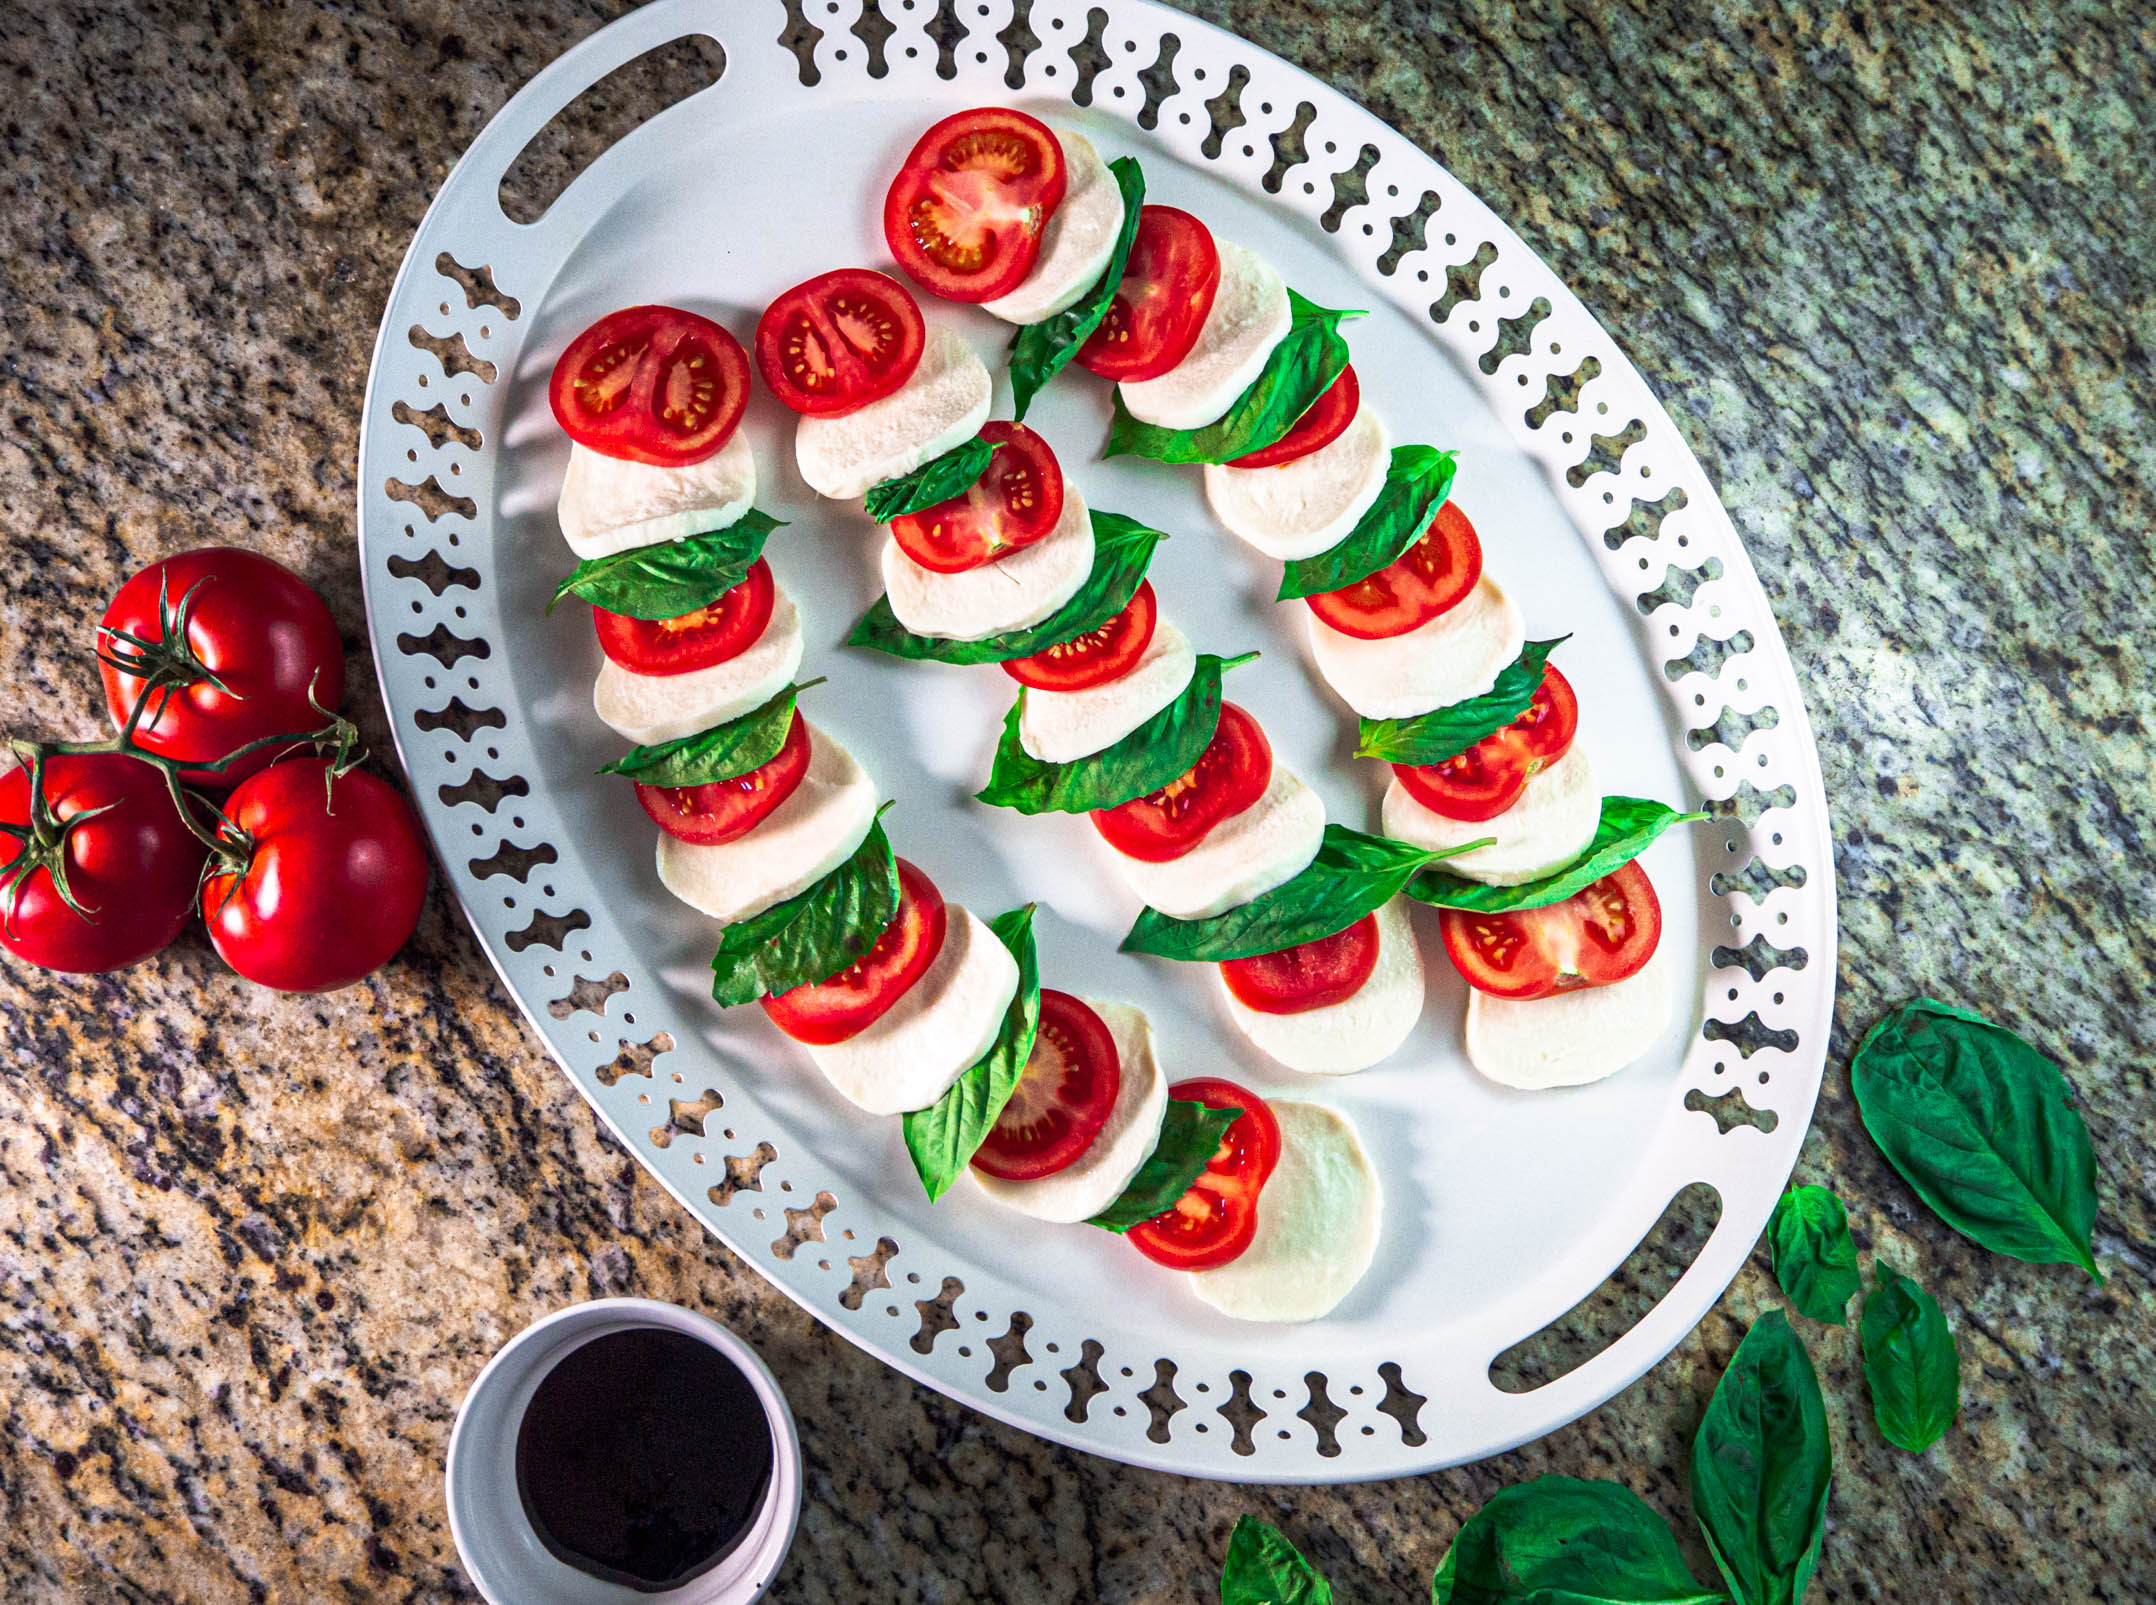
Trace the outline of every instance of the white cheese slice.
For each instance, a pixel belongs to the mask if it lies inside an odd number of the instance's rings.
[[[1509,1087],[1536,1090],[1585,1084],[1608,1077],[1635,1062],[1657,1042],[1668,1025],[1673,1005],[1672,967],[1659,947],[1646,966],[1628,979],[1606,986],[1577,989],[1534,1000],[1503,999],[1471,987],[1465,1021],[1465,1044],[1470,1063],[1487,1078]]]
[[[1048,221],[1035,262],[1022,282],[1006,295],[983,303],[983,311],[1020,326],[1040,322],[1071,307],[1103,275],[1124,222],[1125,207],[1121,191],[1105,161],[1085,137],[1072,131],[1055,130],[1064,157],[1067,179],[1065,196]]]
[[[803,658],[803,641],[797,609],[783,589],[776,586],[772,614],[762,634],[741,654],[709,667],[675,675],[643,675],[627,669],[605,658],[594,685],[594,704],[599,717],[623,738],[640,745],[652,745],[690,735],[737,718],[766,702],[791,681]]]
[[[1115,744],[1177,699],[1193,677],[1196,655],[1188,639],[1173,624],[1160,619],[1143,655],[1124,675],[1102,685],[1066,692],[1029,688],[1024,691],[1019,727],[1020,744],[1028,754],[1045,763],[1069,763]]]
[[[1249,901],[1293,878],[1309,865],[1321,845],[1325,818],[1323,800],[1292,772],[1276,761],[1267,789],[1251,807],[1215,825],[1188,854],[1163,862],[1145,862],[1114,853],[1115,865],[1130,890],[1160,912],[1182,920],[1205,918]]]
[[[1091,1219],[1117,1199],[1156,1147],[1168,1098],[1168,1083],[1158,1064],[1150,1024],[1142,1011],[1125,1004],[1086,999],[1112,1034],[1120,1061],[1120,1084],[1115,1105],[1093,1142],[1071,1165],[1046,1177],[1029,1180],[1003,1180],[969,1167],[974,1180],[991,1199],[1038,1220],[1074,1224]]]
[[[1254,252],[1226,240],[1218,240],[1221,276],[1215,298],[1192,351],[1170,371],[1153,379],[1125,382],[1119,387],[1123,405],[1138,419],[1164,428],[1195,429],[1218,420],[1258,376],[1274,349],[1289,334],[1292,318],[1287,289],[1279,273]]]
[[[1062,513],[1050,534],[995,561],[960,573],[941,573],[922,568],[888,535],[880,559],[888,600],[898,621],[915,634],[969,642],[1038,624],[1059,610],[1082,587],[1094,564],[1095,544],[1089,510],[1075,486],[1066,481]]]
[[[1425,848],[1449,848],[1490,837],[1495,843],[1442,861],[1443,871],[1491,885],[1516,886],[1551,873],[1573,862],[1593,838],[1600,820],[1601,797],[1585,750],[1576,742],[1556,762],[1532,775],[1517,802],[1495,818],[1484,821],[1458,821],[1434,812],[1415,799],[1396,776],[1390,783],[1381,807],[1383,834]]]
[[[964,339],[949,328],[931,327],[917,369],[896,392],[838,417],[802,417],[796,431],[796,458],[803,480],[821,495],[839,500],[861,496],[876,483],[909,472],[976,435],[987,419],[992,397],[992,380],[986,367]]]
[[[1212,968],[1231,1017],[1256,1046],[1293,1070],[1316,1074],[1339,1075],[1365,1070],[1395,1052],[1421,1016],[1424,998],[1424,968],[1404,901],[1396,897],[1376,911],[1379,946],[1375,968],[1357,992],[1341,1002],[1298,1013],[1270,1014],[1251,1009],[1229,992],[1218,964]]]
[[[945,942],[927,971],[875,1022],[851,1038],[831,1045],[804,1045],[813,1061],[840,1094],[870,1114],[893,1115],[929,1107],[994,1043],[1021,980],[1016,961],[990,927],[959,904],[948,904]]]
[[[746,431],[738,427],[717,453],[685,467],[660,467],[613,458],[573,442],[557,512],[562,533],[575,556],[588,561],[628,550],[727,528],[751,509],[757,490],[756,467]]]
[[[1310,643],[1318,669],[1337,694],[1359,715],[1374,719],[1411,717],[1488,692],[1501,670],[1516,659],[1524,642],[1524,622],[1518,608],[1494,580],[1485,575],[1472,593],[1448,611],[1406,634],[1369,641],[1339,633],[1306,607]]]
[[[1331,549],[1347,537],[1382,492],[1390,465],[1391,447],[1387,431],[1374,409],[1364,402],[1342,435],[1318,450],[1282,465],[1249,469],[1210,463],[1203,471],[1208,505],[1225,528],[1264,555],[1283,561],[1308,558]]]
[[[1350,1120],[1334,1109],[1301,1102],[1271,1101],[1283,1140],[1280,1159],[1259,1197],[1256,1234],[1246,1251],[1225,1265],[1189,1273],[1196,1297],[1231,1317],[1250,1321],[1295,1322],[1318,1319],[1333,1310],[1362,1277],[1374,1258],[1382,1220],[1382,1193],[1378,1177]]]
[[[859,848],[874,821],[878,802],[874,781],[846,749],[804,719],[810,746],[809,766],[799,785],[772,813],[740,838],[720,844],[694,844],[661,832],[656,851],[660,881],[681,900],[724,925],[736,923],[800,893],[840,865]]]

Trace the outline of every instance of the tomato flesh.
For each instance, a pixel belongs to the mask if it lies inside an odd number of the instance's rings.
[[[1172,1085],[1170,1098],[1203,1103],[1212,1108],[1237,1107],[1244,1112],[1230,1125],[1212,1159],[1185,1195],[1169,1210],[1130,1229],[1126,1236],[1144,1256],[1171,1269],[1200,1270],[1229,1262],[1246,1250],[1256,1234],[1259,1195],[1280,1159],[1281,1139],[1276,1117],[1262,1099],[1229,1081],[1204,1077]]]
[[[945,117],[922,134],[887,192],[883,217],[886,241],[900,266],[929,292],[950,300],[977,303],[995,299],[1016,288],[1033,266],[1047,221],[1064,198],[1068,177],[1059,141],[1047,127],[1026,114],[1006,108],[979,108]]]
[[[933,964],[946,938],[947,910],[942,894],[926,874],[905,859],[898,860],[900,902],[895,916],[868,952],[833,977],[761,999],[765,1012],[780,1029],[800,1042],[825,1046],[846,1040],[878,1021]]]
[[[1635,860],[1564,901],[1536,909],[1498,914],[1442,909],[1439,923],[1448,956],[1469,984],[1495,996],[1518,1000],[1540,999],[1562,991],[1613,984],[1639,972],[1654,953],[1663,923],[1658,899],[1645,872]]]
[[[730,439],[746,408],[750,381],[747,354],[731,333],[713,321],[674,307],[648,305],[623,308],[598,320],[572,341],[551,372],[548,398],[557,421],[575,442],[611,457],[662,467],[688,466],[714,454]]]
[[[1232,460],[1230,466],[1246,469],[1280,466],[1318,451],[1344,434],[1358,411],[1360,403],[1359,382],[1351,363],[1277,442]]]
[[[1320,619],[1340,633],[1360,639],[1381,639],[1406,634],[1455,607],[1473,591],[1482,572],[1482,550],[1474,527],[1453,502],[1442,503],[1424,534],[1394,563],[1342,589],[1304,598]]]
[[[1121,1086],[1121,1066],[1113,1035],[1098,1013],[1082,1000],[1061,990],[1042,990],[1038,1034],[1017,1087],[973,1159],[974,1168],[1004,1180],[1034,1180],[1066,1169],[1087,1150],[1113,1111]]]
[[[1174,368],[1194,348],[1217,293],[1221,270],[1218,248],[1207,226],[1195,216],[1172,207],[1145,204],[1121,280],[1102,323],[1080,349],[1075,360],[1092,373],[1120,382],[1156,378]]]
[[[978,436],[996,447],[988,466],[976,483],[954,498],[893,520],[889,530],[901,549],[921,567],[937,573],[957,573],[984,566],[1050,535],[1061,518],[1065,500],[1065,479],[1052,449],[1038,433],[1020,424],[997,420],[984,425]]]
[[[1148,648],[1157,626],[1157,601],[1149,581],[1142,581],[1126,607],[1093,629],[1028,657],[1002,662],[1004,673],[1028,687],[1054,691],[1076,691],[1111,682],[1131,670]]]
[[[1395,774],[1411,797],[1437,815],[1465,822],[1479,822],[1497,817],[1515,804],[1534,775],[1563,756],[1577,734],[1578,702],[1569,682],[1555,666],[1546,664],[1541,681],[1528,707],[1509,724],[1453,758],[1432,766],[1393,765]]]
[[[604,655],[632,673],[655,676],[684,674],[725,662],[743,653],[763,635],[775,606],[774,582],[767,562],[759,557],[741,582],[703,608],[670,620],[644,620],[593,607],[594,626]]]
[[[808,769],[812,752],[805,723],[797,710],[779,750],[767,763],[732,779],[681,788],[635,783],[636,799],[650,818],[666,833],[686,842],[704,845],[722,844],[745,835],[774,811],[798,788]]]
[[[802,415],[825,417],[848,413],[897,391],[919,367],[926,331],[917,303],[903,285],[884,274],[864,269],[839,269],[821,274],[780,294],[763,313],[755,334],[756,360],[768,390],[787,407]]]
[[[1166,862],[1187,854],[1218,824],[1254,805],[1268,788],[1272,772],[1270,743],[1256,720],[1236,705],[1223,702],[1215,735],[1192,768],[1158,791],[1089,815],[1096,829],[1116,851],[1141,862]]]
[[[1380,945],[1376,916],[1372,913],[1339,933],[1265,954],[1223,962],[1219,965],[1226,987],[1237,1000],[1257,1013],[1280,1015],[1307,1012],[1347,1001],[1366,983],[1376,967]]]

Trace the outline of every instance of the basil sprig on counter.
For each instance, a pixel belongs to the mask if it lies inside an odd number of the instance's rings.
[[[899,889],[894,852],[879,822],[875,823],[853,855],[806,890],[726,928],[713,961],[713,998],[723,1006],[736,1006],[830,978],[869,951],[898,913]]]
[[[994,1043],[932,1106],[903,1115],[904,1140],[931,1203],[940,1198],[963,1173],[999,1117],[1022,1076],[1037,1033],[1040,997],[1037,955],[1031,927],[1035,909],[1032,904],[994,917],[988,924],[1018,963],[1020,982]]]
[[[898,517],[930,508],[970,490],[987,470],[995,449],[993,443],[976,436],[905,474],[872,485],[865,494],[864,505],[871,519],[886,524]]]
[[[880,597],[848,634],[847,643],[904,659],[962,665],[997,663],[1029,656],[1094,630],[1128,606],[1143,581],[1157,543],[1167,538],[1162,532],[1115,513],[1089,510],[1096,551],[1089,575],[1069,601],[1041,624],[975,641],[957,641],[914,634],[898,621],[887,597]]]
[[[1353,756],[1421,766],[1440,764],[1464,752],[1507,725],[1527,709],[1541,683],[1547,658],[1569,636],[1526,644],[1515,661],[1500,671],[1488,693],[1408,719],[1360,720],[1358,743]]]
[[[1124,156],[1107,164],[1125,203],[1123,222],[1102,274],[1082,296],[1067,309],[1037,323],[1019,327],[1009,346],[1008,366],[1013,392],[1015,420],[1022,421],[1034,397],[1068,364],[1103,321],[1119,285],[1139,224],[1145,189],[1144,177],[1135,158]]]
[[[1675,1537],[1664,1519],[1622,1483],[1548,1475],[1500,1490],[1460,1527],[1437,1568],[1432,1585],[1432,1605],[1723,1605],[1726,1595],[1701,1586],[1685,1562]]]
[[[1259,375],[1218,420],[1194,430],[1176,430],[1145,423],[1127,411],[1119,389],[1115,392],[1110,438],[1103,456],[1135,455],[1173,464],[1226,462],[1277,442],[1332,384],[1349,360],[1348,342],[1338,333],[1339,322],[1362,313],[1321,308],[1290,289],[1291,326]]]
[[[686,787],[717,783],[738,778],[774,760],[783,746],[792,725],[798,693],[823,682],[820,678],[788,686],[762,705],[732,721],[658,745],[637,747],[596,771],[621,775],[641,784],[665,787]]]
[[[1246,1514],[1239,1517],[1230,1538],[1223,1564],[1219,1593],[1221,1605],[1333,1605],[1334,1595],[1330,1584],[1281,1532],[1261,1519]]]
[[[1284,601],[1343,589],[1391,565],[1422,537],[1448,494],[1456,473],[1456,456],[1450,451],[1412,444],[1394,447],[1382,489],[1348,535],[1332,547],[1311,557],[1286,561],[1276,599]]]
[[[1863,1363],[1877,1426],[1887,1441],[1911,1453],[1922,1453],[1943,1436],[1959,1412],[1961,1378],[1957,1351],[1944,1314],[1935,1299],[1914,1281],[1876,1262],[1874,1287],[1864,1302],[1859,1331]]]
[[[1735,1599],[1746,1605],[1797,1605],[1820,1557],[1833,1457],[1822,1395],[1810,1358],[1782,1312],[1774,1308],[1756,1318],[1718,1384],[1695,1437],[1691,1473],[1693,1509],[1716,1564]]]
[[[608,611],[643,620],[675,619],[709,605],[740,583],[761,553],[769,534],[784,523],[752,508],[733,524],[720,530],[640,547],[581,562],[559,586],[547,606],[547,613],[571,594]]]
[[[1843,1204],[1828,1188],[1809,1184],[1788,1190],[1777,1202],[1767,1230],[1775,1279],[1796,1309],[1811,1320],[1845,1326],[1847,1301],[1860,1287],[1857,1253]]]
[[[1156,1146],[1120,1195],[1087,1223],[1120,1234],[1173,1208],[1202,1174],[1233,1123],[1244,1112],[1236,1107],[1215,1108],[1196,1101],[1173,1099],[1167,1101]]]
[[[1702,812],[1680,813],[1657,801],[1621,796],[1605,796],[1596,833],[1573,864],[1535,880],[1512,886],[1487,885],[1437,870],[1418,876],[1407,889],[1409,896],[1432,906],[1484,913],[1501,913],[1528,910],[1561,902],[1632,861],[1671,826],[1707,818]]]

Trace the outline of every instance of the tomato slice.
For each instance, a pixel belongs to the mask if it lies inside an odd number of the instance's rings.
[[[1041,991],[1038,1034],[1017,1088],[973,1159],[974,1168],[1004,1180],[1033,1180],[1061,1171],[1077,1160],[1093,1142],[1114,1108],[1121,1086],[1120,1060],[1112,1033],[1097,1013],[1081,999],[1059,990]]]
[[[552,370],[548,398],[557,421],[574,441],[608,456],[664,468],[696,463],[718,451],[733,433],[745,410],[751,380],[746,352],[727,329],[696,314],[667,306],[645,305],[622,309],[603,317],[572,341]]]
[[[1262,1099],[1227,1080],[1201,1077],[1172,1085],[1169,1097],[1217,1108],[1234,1107],[1244,1111],[1229,1127],[1218,1150],[1188,1192],[1171,1209],[1130,1229],[1126,1236],[1148,1259],[1175,1269],[1198,1270],[1230,1262],[1248,1248],[1256,1232],[1259,1194],[1279,1161],[1281,1136],[1275,1115]]]
[[[1536,909],[1492,915],[1442,909],[1439,924],[1448,956],[1470,985],[1497,996],[1519,1000],[1541,998],[1566,990],[1612,984],[1637,973],[1652,958],[1663,924],[1658,899],[1644,870],[1634,860],[1564,901]]]
[[[924,288],[945,299],[976,303],[992,300],[1016,288],[1034,265],[1045,226],[1066,193],[1067,173],[1060,144],[1050,129],[1032,117],[1009,108],[979,108],[945,117],[922,134],[887,192],[883,217],[886,240],[897,262]]]
[[[1195,216],[1172,207],[1145,204],[1121,281],[1101,324],[1080,349],[1075,360],[1090,372],[1120,382],[1156,378],[1174,368],[1194,348],[1218,290],[1221,269],[1218,248],[1207,226]]]
[[[1223,962],[1219,966],[1227,988],[1237,1000],[1256,1012],[1275,1015],[1303,1013],[1343,1002],[1357,992],[1373,973],[1380,952],[1376,916],[1372,913],[1334,935],[1260,955]]]
[[[1265,792],[1273,772],[1270,744],[1258,722],[1237,705],[1222,703],[1216,734],[1190,770],[1158,791],[1089,816],[1097,830],[1117,852],[1143,862],[1165,862],[1188,854],[1214,826],[1252,806]]]
[[[1277,442],[1230,461],[1230,466],[1246,469],[1280,466],[1311,454],[1333,442],[1347,430],[1360,406],[1359,382],[1351,363]]]
[[[800,1042],[825,1046],[849,1039],[880,1019],[933,964],[945,940],[948,913],[941,892],[923,872],[907,860],[898,859],[900,906],[869,952],[835,976],[760,1000],[767,1014],[780,1029]]]
[[[669,787],[635,783],[637,799],[649,817],[665,832],[683,841],[706,845],[732,841],[746,834],[779,807],[799,786],[808,769],[811,753],[806,725],[797,711],[778,753],[764,765],[730,780],[685,787]]]
[[[1345,588],[1304,598],[1318,617],[1340,633],[1360,639],[1383,639],[1407,633],[1455,607],[1473,591],[1482,573],[1482,553],[1478,536],[1465,514],[1449,501],[1441,505],[1424,534],[1394,563]]]
[[[759,639],[769,623],[775,603],[774,579],[766,561],[760,558],[753,563],[742,581],[702,609],[669,620],[644,620],[594,607],[594,624],[602,651],[609,659],[633,673],[656,676],[684,674],[730,660],[745,651]]]
[[[887,275],[867,269],[847,268],[822,273],[779,294],[761,315],[754,338],[757,365],[767,387],[780,402],[798,414],[825,417],[847,413],[896,392],[920,365],[926,330],[917,304],[905,286]]]
[[[1148,648],[1157,624],[1157,601],[1149,581],[1142,581],[1128,605],[1092,630],[1031,656],[1002,662],[1004,672],[1027,687],[1055,691],[1074,691],[1108,683],[1129,672]]]
[[[978,436],[996,447],[982,478],[958,496],[893,521],[889,529],[902,550],[922,567],[936,573],[956,573],[978,568],[1034,543],[1052,532],[1063,514],[1065,481],[1052,449],[1038,433],[1016,422],[994,421],[982,426]]]
[[[1403,788],[1423,806],[1444,817],[1467,822],[1490,820],[1514,806],[1533,775],[1563,756],[1575,737],[1578,724],[1578,703],[1572,687],[1555,665],[1545,665],[1542,681],[1528,707],[1514,721],[1444,763],[1425,766],[1393,765]]]

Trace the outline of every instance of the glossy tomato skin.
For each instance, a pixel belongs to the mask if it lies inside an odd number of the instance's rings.
[[[797,710],[778,753],[762,766],[729,780],[685,787],[670,787],[636,783],[637,800],[649,817],[667,834],[698,845],[713,845],[735,840],[749,833],[797,790],[807,772],[812,754],[806,724]]]
[[[671,620],[644,620],[593,607],[594,626],[603,654],[632,673],[662,677],[697,671],[730,660],[750,648],[765,632],[775,607],[775,583],[767,561],[758,557],[741,582],[701,610]]]
[[[781,1030],[805,1044],[826,1045],[848,1040],[879,1020],[933,964],[947,936],[948,913],[941,892],[919,867],[899,858],[900,903],[896,914],[869,952],[833,977],[760,1000],[766,1013]]]
[[[1246,469],[1280,466],[1316,452],[1344,435],[1360,407],[1359,381],[1352,364],[1345,366],[1335,380],[1277,442],[1232,460],[1230,466]]]
[[[1338,933],[1267,954],[1223,962],[1219,965],[1226,987],[1237,1000],[1257,1013],[1280,1015],[1308,1012],[1347,1001],[1366,983],[1376,967],[1380,944],[1375,914],[1368,915]]]
[[[1002,662],[1003,672],[1025,686],[1052,691],[1074,691],[1108,683],[1129,672],[1143,656],[1157,628],[1157,601],[1149,581],[1142,581],[1128,605],[1093,630],[1028,657]]]
[[[1103,321],[1077,353],[1078,364],[1099,376],[1120,382],[1157,378],[1175,367],[1194,348],[1217,293],[1221,270],[1217,243],[1204,223],[1191,214],[1172,207],[1145,204],[1121,282]]]
[[[639,305],[609,313],[578,335],[557,361],[549,380],[549,403],[559,425],[575,442],[610,457],[660,467],[683,467],[711,456],[727,443],[746,409],[750,383],[747,353],[727,329],[695,313],[660,305]]]
[[[20,884],[17,897],[0,891],[0,946],[20,959],[50,970],[84,973],[116,970],[152,956],[174,940],[189,920],[206,849],[181,821],[160,773],[149,765],[116,753],[51,757],[43,770],[44,794],[53,817],[61,824],[98,808],[106,811],[66,832],[64,870],[70,891],[89,919],[65,906],[48,869],[38,869]],[[21,828],[31,817],[30,771],[17,766],[0,777],[0,823]],[[16,862],[24,847],[14,836],[0,833],[0,875]]]
[[[1235,704],[1223,703],[1214,737],[1191,770],[1158,791],[1088,816],[1097,830],[1118,853],[1143,862],[1167,862],[1190,852],[1214,826],[1254,805],[1268,787],[1273,769],[1270,743],[1256,720]]]
[[[169,610],[191,595],[186,611],[184,645],[225,690],[206,678],[172,691],[136,728],[136,739],[146,750],[189,764],[215,761],[258,739],[321,729],[337,707],[344,687],[343,646],[336,626],[320,596],[295,574],[268,558],[239,548],[213,547],[178,554],[142,569],[120,588],[105,611],[96,640],[109,715],[120,728],[144,689],[144,679],[116,668],[112,658],[138,662],[136,649],[113,632],[160,644],[166,640],[160,594]],[[182,772],[189,785],[228,788],[273,762],[279,751],[267,747],[218,773],[194,768]]]
[[[804,416],[831,417],[854,411],[899,390],[918,367],[925,344],[925,325],[916,301],[903,285],[883,273],[852,267],[825,272],[780,294],[761,315],[755,337],[756,360],[768,390],[789,409]]]
[[[960,573],[987,565],[1040,540],[1055,530],[1065,503],[1065,481],[1056,456],[1043,437],[1022,424],[997,420],[983,425],[978,436],[996,448],[980,479],[960,495],[915,513],[901,515],[889,525],[892,538],[917,565],[936,573]]]
[[[1199,1270],[1230,1262],[1247,1249],[1256,1234],[1259,1196],[1281,1157],[1281,1137],[1276,1117],[1261,1098],[1229,1081],[1204,1077],[1173,1084],[1170,1098],[1198,1102],[1213,1108],[1237,1107],[1244,1112],[1230,1125],[1215,1156],[1175,1207],[1129,1230],[1127,1239],[1148,1258],[1173,1269]]]
[[[1578,701],[1568,681],[1555,666],[1546,664],[1541,683],[1528,707],[1514,721],[1443,764],[1420,766],[1397,764],[1392,766],[1404,789],[1423,806],[1444,817],[1469,823],[1494,819],[1516,804],[1533,775],[1562,757],[1575,739],[1578,723]]]
[[[1098,1013],[1081,999],[1061,991],[1045,988],[1040,995],[1039,1027],[1034,1046],[1017,1088],[971,1162],[981,1172],[1005,1180],[1034,1180],[1065,1170],[1087,1151],[1113,1112],[1121,1087],[1121,1066],[1113,1035]]]
[[[1546,997],[1564,991],[1611,984],[1637,974],[1653,955],[1659,940],[1663,918],[1651,881],[1636,861],[1627,864],[1567,900],[1538,909],[1501,914],[1478,914],[1442,909],[1439,924],[1448,956],[1470,985],[1493,995],[1519,1001]]]
[[[959,112],[937,122],[921,136],[887,192],[883,217],[886,241],[899,265],[929,292],[953,301],[982,303],[1009,293],[1023,281],[1036,260],[1046,224],[1064,197],[1069,176],[1054,132],[1032,117],[1009,108],[991,107]]]
[[[1450,500],[1439,507],[1425,533],[1393,564],[1343,589],[1305,597],[1306,604],[1328,625],[1340,633],[1360,639],[1383,639],[1405,634],[1451,610],[1472,593],[1481,576],[1483,560],[1479,538],[1465,514]]]
[[[216,869],[204,883],[202,903],[212,942],[226,962],[245,979],[284,991],[315,992],[338,989],[365,978],[392,958],[414,931],[424,903],[428,861],[418,822],[402,793],[384,780],[355,769],[325,785],[329,761],[308,756],[280,762],[243,783],[225,802],[230,841],[252,849],[244,870]]]

